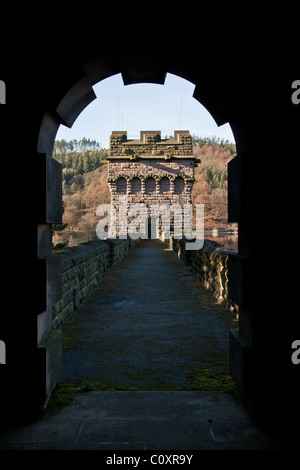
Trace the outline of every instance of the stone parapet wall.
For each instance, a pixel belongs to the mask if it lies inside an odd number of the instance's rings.
[[[166,155],[192,155],[193,151],[192,144],[192,139],[189,131],[174,131],[174,138],[165,139],[161,139],[161,131],[140,131],[140,140],[127,140],[127,131],[113,131],[110,138],[110,156],[118,156],[151,155],[155,156]]]
[[[198,250],[186,250],[185,245],[186,239],[176,240],[172,238],[164,241],[169,247],[174,250],[178,257],[186,264],[191,265],[191,271],[206,289],[212,294],[219,304],[223,304],[229,311],[238,313],[239,309],[238,305],[233,302],[229,296],[229,256],[238,254],[233,250],[217,243],[216,241],[205,239],[203,247]]]
[[[101,282],[106,271],[111,265],[115,265],[134,247],[138,240],[134,240],[126,239],[122,240],[118,239],[104,240],[99,240],[83,243],[74,247],[67,248],[57,254],[53,255],[62,258],[62,275],[63,293],[62,297],[53,307],[53,328],[57,328],[60,325],[70,316]]]
[[[130,249],[130,246],[129,239],[121,240],[123,239],[109,239],[111,240],[106,240],[106,242],[109,246],[109,264],[112,265],[116,265],[123,257],[127,255]]]

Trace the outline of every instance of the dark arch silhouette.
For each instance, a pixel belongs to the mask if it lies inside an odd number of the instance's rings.
[[[241,395],[257,417],[271,423],[294,422],[299,411],[299,372],[291,361],[291,345],[299,332],[299,316],[294,304],[297,280],[282,275],[278,259],[283,256],[281,234],[270,237],[270,229],[281,223],[279,206],[289,208],[290,199],[296,200],[297,171],[289,172],[281,160],[282,152],[275,137],[286,133],[290,137],[285,143],[284,153],[290,158],[298,152],[299,110],[290,99],[291,83],[297,76],[290,79],[280,78],[276,73],[279,64],[269,56],[267,65],[260,56],[238,55],[237,73],[222,73],[208,57],[204,68],[195,59],[200,48],[191,44],[187,53],[142,51],[138,54],[130,48],[121,54],[107,47],[89,43],[85,48],[70,50],[67,66],[65,54],[52,44],[40,54],[39,48],[31,50],[28,76],[23,76],[23,88],[30,97],[25,104],[19,95],[14,98],[7,126],[15,119],[19,124],[18,142],[26,142],[26,149],[18,161],[18,170],[15,181],[23,210],[17,210],[10,203],[3,207],[2,216],[10,228],[10,245],[15,248],[6,251],[3,256],[5,295],[11,299],[12,307],[9,315],[2,315],[1,340],[6,343],[7,363],[1,367],[1,413],[4,418],[13,415],[28,415],[43,406],[60,377],[61,359],[59,334],[51,331],[51,306],[61,296],[58,260],[51,255],[51,224],[61,222],[61,174],[59,164],[51,158],[53,143],[60,124],[71,126],[79,114],[95,97],[92,86],[99,81],[121,72],[125,84],[148,82],[163,84],[168,71],[195,84],[194,97],[205,106],[219,126],[228,121],[235,137],[238,155],[228,164],[229,180],[228,207],[229,221],[239,223],[239,254],[230,259],[230,296],[240,307],[239,328],[230,334],[230,351],[231,371]],[[5,62],[15,84],[21,67],[26,70],[25,64],[13,64]],[[285,256],[285,268],[291,272],[300,254],[294,251],[292,256]],[[288,177],[291,192],[278,191],[278,180]],[[3,163],[3,170],[10,174],[12,162],[7,158]],[[3,150],[10,156],[9,148]],[[54,71],[63,70],[63,74]]]

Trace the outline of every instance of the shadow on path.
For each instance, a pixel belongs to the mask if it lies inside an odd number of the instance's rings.
[[[231,314],[215,302],[190,272],[190,267],[184,265],[162,242],[155,240],[143,240],[118,265],[110,268],[103,282],[63,326],[63,381],[88,380],[96,381],[100,389],[139,390],[173,390],[203,388],[223,389],[232,386],[228,363],[228,331],[234,322]]]
[[[228,373],[228,330],[234,321],[229,312],[218,306],[190,273],[190,269],[159,241],[143,241],[115,267],[110,268],[102,284],[74,314],[63,327],[63,378],[52,397],[48,409],[36,421],[0,434],[0,450],[92,450],[123,451],[166,450],[170,451],[191,450],[196,464],[196,450],[228,450],[289,449],[292,445],[279,439],[270,441],[253,423],[243,405],[233,391],[233,385]],[[149,463],[151,454],[138,454]]]

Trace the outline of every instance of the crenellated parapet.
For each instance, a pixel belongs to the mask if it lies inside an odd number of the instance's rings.
[[[174,138],[161,139],[161,131],[140,131],[140,139],[136,140],[128,139],[126,131],[113,131],[110,137],[110,157],[141,158],[147,156],[156,157],[173,158],[193,155],[192,140],[189,131],[184,130],[174,131]]]

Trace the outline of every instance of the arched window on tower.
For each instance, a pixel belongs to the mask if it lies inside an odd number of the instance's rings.
[[[156,182],[154,178],[152,177],[148,177],[146,180],[145,186],[145,190],[147,194],[151,194],[155,192],[156,188]]]
[[[177,177],[174,181],[174,194],[176,194],[180,195],[184,191],[185,183],[184,179],[181,177]]]
[[[127,192],[127,182],[125,178],[123,177],[119,177],[117,181],[117,192],[120,194],[126,194]]]
[[[165,195],[169,195],[170,193],[170,179],[167,177],[162,177],[160,181],[160,193]]]
[[[136,177],[134,177],[131,181],[131,191],[133,194],[137,194],[141,192],[141,182],[140,178]]]

